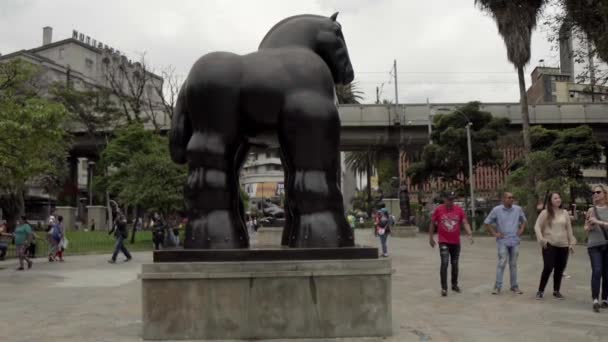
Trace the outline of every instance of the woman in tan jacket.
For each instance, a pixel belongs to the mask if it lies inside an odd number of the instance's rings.
[[[539,287],[536,297],[537,301],[543,298],[545,288],[552,271],[553,273],[554,289],[553,296],[559,299],[565,299],[560,292],[562,277],[567,264],[569,253],[573,251],[573,247],[576,243],[573,233],[570,216],[568,212],[561,208],[562,202],[561,197],[559,193],[554,192],[550,194],[550,204],[540,214],[537,219],[535,226],[535,231],[537,239],[542,247],[542,251],[544,267],[541,275]]]

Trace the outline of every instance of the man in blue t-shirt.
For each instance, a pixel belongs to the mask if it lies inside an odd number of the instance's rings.
[[[519,251],[520,237],[523,233],[526,226],[526,218],[524,213],[520,206],[514,205],[514,197],[512,193],[506,192],[503,197],[503,204],[496,206],[490,213],[484,222],[486,229],[496,238],[498,253],[498,261],[495,286],[492,294],[496,295],[500,294],[502,286],[504,271],[508,257],[510,274],[511,291],[518,294],[523,294],[518,285],[517,280],[517,260]]]

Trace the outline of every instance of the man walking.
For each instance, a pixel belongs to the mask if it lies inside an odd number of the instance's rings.
[[[517,280],[517,260],[519,251],[520,237],[523,233],[527,223],[525,215],[521,207],[513,204],[514,198],[512,193],[506,192],[503,196],[503,204],[497,206],[493,209],[485,220],[484,224],[489,233],[497,239],[498,260],[496,276],[496,280],[492,294],[497,295],[501,293],[503,282],[503,276],[508,258],[509,263],[511,292],[518,294],[523,294],[518,285]]]
[[[440,257],[441,261],[440,273],[442,296],[447,296],[447,274],[448,262],[451,263],[451,279],[452,291],[460,294],[461,290],[458,285],[458,278],[460,246],[460,237],[461,227],[463,225],[472,244],[473,242],[472,231],[465,214],[462,208],[454,204],[454,200],[457,195],[453,192],[448,192],[443,195],[443,204],[437,207],[433,213],[429,230],[429,243],[433,249],[436,244],[434,237],[435,228],[437,226]]]
[[[109,232],[110,235],[113,231],[116,238],[116,242],[114,251],[111,259],[107,261],[113,264],[115,263],[119,252],[122,251],[126,258],[124,262],[129,262],[132,258],[130,253],[127,249],[124,244],[124,240],[128,237],[128,231],[126,218],[123,214],[119,214],[115,224]]]

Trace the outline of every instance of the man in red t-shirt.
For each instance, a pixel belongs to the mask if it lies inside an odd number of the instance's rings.
[[[458,265],[460,250],[460,235],[461,227],[463,225],[472,244],[473,243],[472,232],[463,209],[453,203],[457,195],[453,192],[448,192],[442,195],[444,203],[436,208],[432,215],[431,223],[429,229],[429,243],[433,249],[436,244],[434,237],[434,231],[437,226],[438,238],[441,261],[440,273],[442,292],[442,296],[447,296],[447,274],[448,262],[451,262],[451,276],[452,290],[460,294],[461,291],[458,285]]]

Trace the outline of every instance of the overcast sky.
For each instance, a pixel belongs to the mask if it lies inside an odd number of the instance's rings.
[[[186,74],[194,61],[205,53],[220,50],[242,53],[254,52],[266,32],[279,20],[292,15],[308,13],[328,16],[337,10],[360,88],[365,92],[365,102],[375,102],[375,87],[382,87],[381,98],[394,100],[394,83],[389,83],[389,73],[395,58],[398,64],[399,103],[404,103],[441,102],[463,102],[474,100],[485,102],[517,102],[519,97],[516,73],[507,60],[505,48],[492,19],[475,8],[472,0],[310,0],[306,1],[264,0],[223,1],[219,0],[129,1],[109,0],[86,1],[78,0],[0,0],[0,53],[4,54],[40,46],[42,42],[42,26],[53,26],[53,41],[69,38],[75,29],[126,53],[132,60],[145,51],[147,60],[157,68],[173,64],[179,74]],[[558,64],[558,54],[547,41],[545,29],[541,27],[533,35],[531,63],[526,71],[528,75],[541,58],[547,65]]]

